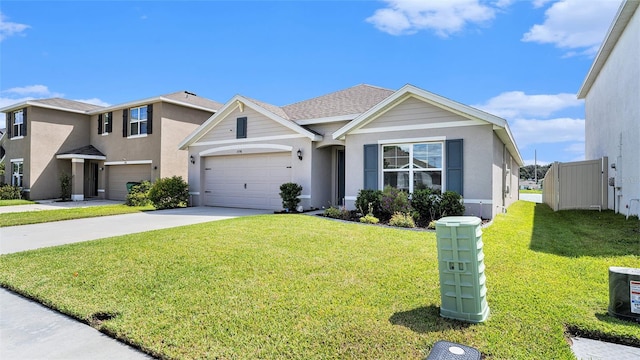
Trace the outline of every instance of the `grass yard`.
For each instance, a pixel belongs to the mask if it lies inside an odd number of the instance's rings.
[[[0,284],[84,321],[151,354],[166,358],[406,359],[423,359],[437,340],[443,339],[476,347],[489,359],[574,359],[565,338],[568,329],[640,346],[640,326],[608,317],[608,266],[640,267],[640,223],[609,212],[553,212],[545,205],[521,201],[509,208],[509,213],[498,217],[483,235],[490,316],[486,323],[475,325],[441,318],[435,234],[333,221],[306,215],[267,215],[241,218],[0,256]]]
[[[530,189],[532,190],[524,189],[520,189],[519,192],[525,194],[542,194],[542,190],[540,189]]]
[[[144,211],[154,210],[154,206],[136,207],[132,207],[121,204],[116,205],[107,205],[84,207],[72,208],[56,210],[41,210],[0,214],[0,227],[23,225],[49,222],[76,219],[134,213]]]
[[[27,200],[19,199],[13,199],[11,200],[0,200],[0,206],[9,206],[20,205],[35,204],[35,202]]]

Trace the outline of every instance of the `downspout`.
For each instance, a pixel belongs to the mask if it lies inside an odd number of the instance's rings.
[[[505,207],[506,203],[505,198],[506,200],[506,178],[505,180],[506,174],[506,144],[503,144],[502,171],[502,205],[501,203],[503,210]]]

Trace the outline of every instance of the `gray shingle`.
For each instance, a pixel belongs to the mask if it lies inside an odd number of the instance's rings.
[[[394,93],[393,90],[386,89],[365,84],[361,84],[353,87],[331,93],[321,96],[282,107],[289,119],[293,120],[310,119],[362,113],[373,107]]]
[[[222,108],[223,104],[217,102],[206,98],[200,97],[192,93],[185,91],[180,91],[178,92],[172,93],[160,96],[162,97],[186,103],[202,107],[213,110],[218,110]]]
[[[69,151],[62,152],[56,155],[77,155],[98,156],[105,156],[104,154],[97,149],[92,145],[89,145],[74,149],[73,149]]]
[[[39,103],[45,105],[53,106],[71,110],[86,111],[95,110],[103,107],[101,106],[95,105],[77,101],[60,98],[50,98],[48,99],[44,99],[30,100],[30,102]]]

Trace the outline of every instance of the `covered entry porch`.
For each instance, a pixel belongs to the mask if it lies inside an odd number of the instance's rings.
[[[71,160],[71,201],[82,201],[87,197],[93,197],[104,198],[104,189],[100,189],[100,184],[104,184],[104,178],[100,175],[104,173],[104,163],[106,156],[92,145],[89,145],[58,154],[55,156],[59,160]]]

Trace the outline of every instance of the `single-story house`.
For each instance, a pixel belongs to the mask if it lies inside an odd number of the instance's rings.
[[[456,191],[463,196],[467,214],[490,219],[518,199],[519,168],[523,162],[506,120],[408,84],[396,91],[368,85],[359,85],[353,87],[282,107],[272,105],[240,95],[235,96],[178,145],[189,153],[189,183],[194,205],[254,208],[278,210],[282,208],[278,187],[288,181],[302,185],[301,205],[306,209],[345,206],[352,209],[360,189],[382,189],[388,185],[410,192],[424,187]]]

